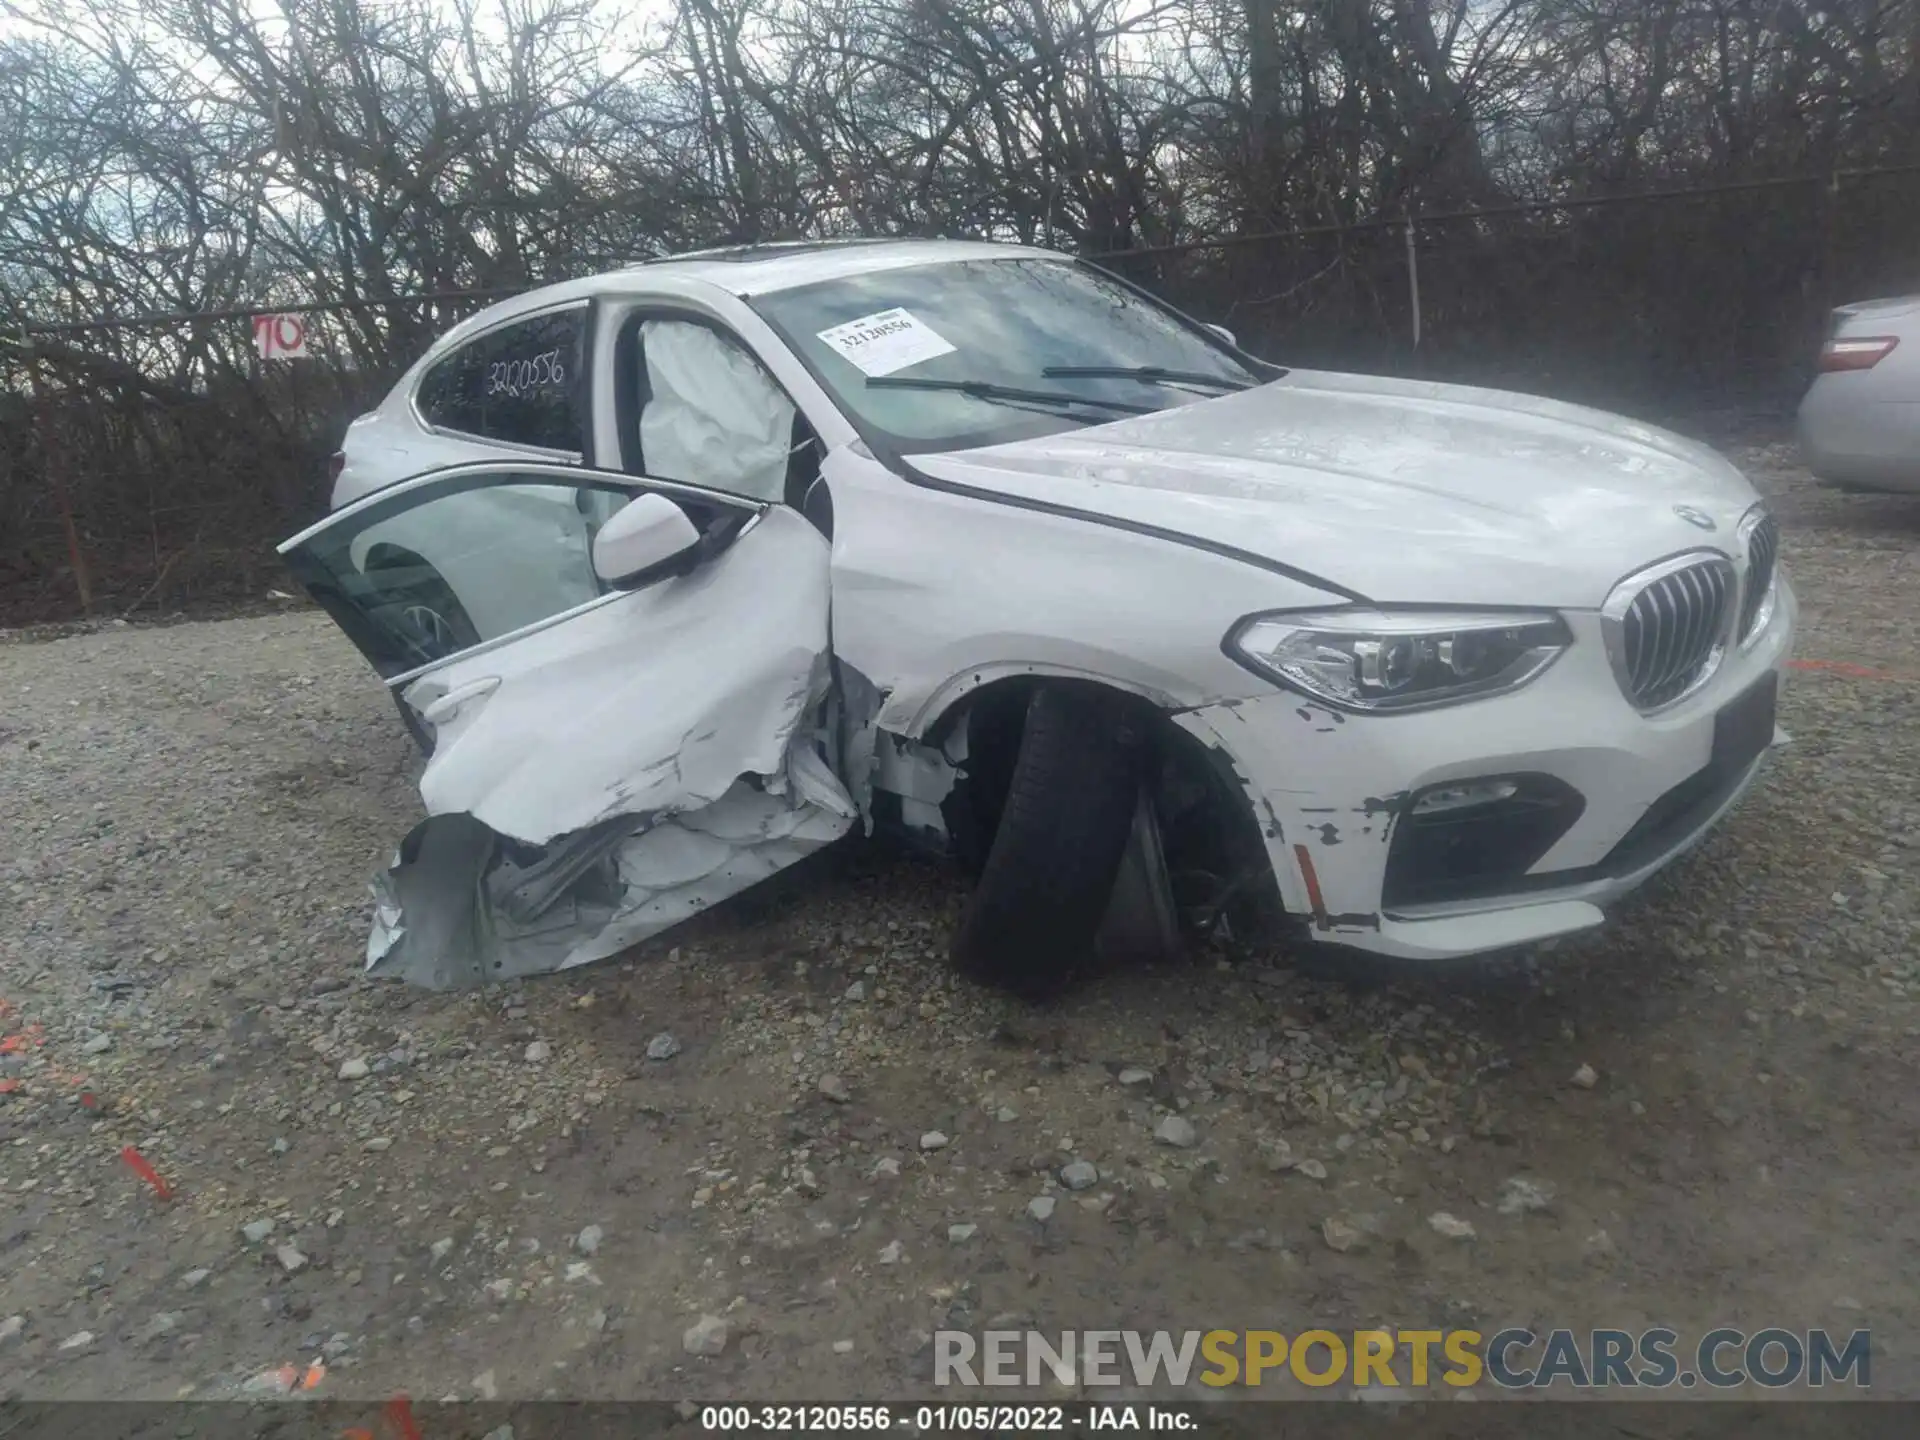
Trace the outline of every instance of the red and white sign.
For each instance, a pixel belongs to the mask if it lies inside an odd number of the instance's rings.
[[[255,316],[253,320],[254,344],[261,360],[306,358],[308,354],[308,328],[306,318],[296,314],[268,314]]]

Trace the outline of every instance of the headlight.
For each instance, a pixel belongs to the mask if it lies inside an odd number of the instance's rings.
[[[1737,544],[1747,563],[1741,593],[1738,634],[1739,644],[1743,650],[1751,648],[1765,632],[1771,623],[1776,606],[1780,571],[1778,525],[1762,503],[1756,506],[1741,520],[1737,532]]]
[[[1262,674],[1338,709],[1363,713],[1387,713],[1436,707],[1517,689],[1542,672],[1573,642],[1563,619],[1552,614],[1397,613],[1358,609],[1325,612],[1255,616],[1243,621],[1225,640],[1228,653]]]

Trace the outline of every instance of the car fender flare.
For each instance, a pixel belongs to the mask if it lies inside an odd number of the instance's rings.
[[[1176,712],[1191,705],[1149,683],[1103,670],[1050,661],[998,661],[969,666],[929,690],[913,692],[921,698],[890,696],[880,713],[877,728],[920,743],[939,733],[973,695],[990,685],[1010,679],[1055,679],[1083,681],[1138,697],[1162,712]]]
[[[1251,770],[1235,746],[1229,727],[1218,723],[1221,713],[1217,707],[1202,707],[1173,714],[1173,722],[1213,753],[1225,776],[1230,778],[1260,831],[1285,910],[1292,916],[1314,916],[1319,908],[1302,866],[1303,835],[1290,832],[1287,825],[1298,817],[1282,813],[1249,777]]]

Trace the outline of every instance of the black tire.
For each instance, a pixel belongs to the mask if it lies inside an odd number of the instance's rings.
[[[968,879],[977,882],[983,874],[1008,794],[1021,746],[1026,712],[1033,696],[1031,691],[1003,697],[999,703],[974,707],[967,717],[967,757],[963,769],[964,778],[941,804],[952,856]]]
[[[1028,705],[1018,757],[979,884],[965,912],[952,952],[957,965],[970,974],[1036,1001],[1057,993],[1092,961],[1093,945],[1129,836],[1146,757],[1146,729],[1139,714],[1107,692],[1085,686],[1052,683],[1037,690]]]

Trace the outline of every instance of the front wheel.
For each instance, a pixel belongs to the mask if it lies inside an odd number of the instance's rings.
[[[1131,830],[1147,754],[1146,728],[1132,708],[1110,693],[1088,686],[1057,682],[1038,689],[1030,700],[1007,794],[979,880],[953,946],[954,960],[966,972],[1034,1000],[1056,993],[1088,966]]]

